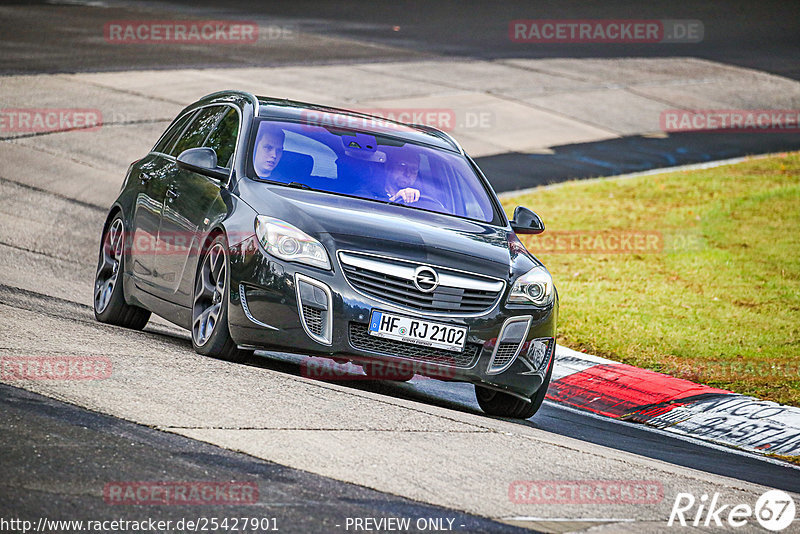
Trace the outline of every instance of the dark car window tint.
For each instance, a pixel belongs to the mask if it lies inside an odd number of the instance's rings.
[[[185,150],[202,146],[208,135],[217,123],[221,115],[226,112],[229,108],[222,106],[213,106],[200,111],[178,141],[174,148],[169,153],[176,157]]]
[[[184,115],[177,120],[173,122],[161,139],[153,149],[154,152],[169,153],[169,149],[174,145],[175,141],[180,135],[194,114],[190,112]]]
[[[218,165],[222,167],[228,167],[235,148],[239,126],[239,121],[238,114],[235,109],[227,107],[228,111],[208,138],[204,146],[212,148],[216,151],[218,159]]]

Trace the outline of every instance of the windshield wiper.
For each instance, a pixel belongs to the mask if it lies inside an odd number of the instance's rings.
[[[289,187],[301,189],[306,190],[313,190],[313,188],[312,188],[306,184],[300,182],[294,181],[285,184]]]

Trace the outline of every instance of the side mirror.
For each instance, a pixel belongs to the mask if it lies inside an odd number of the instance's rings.
[[[545,227],[543,222],[541,219],[536,213],[529,209],[521,206],[517,206],[514,211],[514,219],[510,222],[511,226],[515,233],[524,234],[539,234],[545,231]]]
[[[226,181],[230,175],[229,170],[217,167],[217,154],[213,149],[206,147],[199,147],[185,150],[177,156],[177,164],[179,168],[195,172],[222,181]]]

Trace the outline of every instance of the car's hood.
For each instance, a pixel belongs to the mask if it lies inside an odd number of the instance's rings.
[[[336,250],[350,250],[367,252],[480,273],[506,279],[511,271],[511,255],[509,249],[509,230],[491,225],[414,209],[350,197],[277,186],[267,186],[271,209],[280,206],[279,213],[269,213],[294,225]]]

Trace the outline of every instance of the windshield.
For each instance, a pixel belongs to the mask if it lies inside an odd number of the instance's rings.
[[[328,192],[427,210],[485,222],[498,220],[488,192],[467,160],[462,155],[416,144],[389,136],[301,123],[260,120],[257,124],[250,152],[250,173],[260,179]]]

